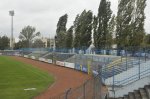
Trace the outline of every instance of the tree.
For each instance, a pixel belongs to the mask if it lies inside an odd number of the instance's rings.
[[[144,22],[145,16],[144,11],[146,4],[146,0],[120,0],[118,7],[117,24],[117,32],[116,36],[117,44],[118,48],[121,48],[129,46],[137,46],[141,45],[142,41],[143,43],[144,33],[145,35],[144,30]]]
[[[122,49],[124,47],[129,46],[129,36],[131,32],[131,27],[130,25],[132,17],[132,12],[134,7],[132,5],[134,0],[120,0],[118,7],[117,20],[117,28],[116,33],[117,31],[116,36],[117,44],[118,48]]]
[[[40,36],[40,32],[34,32],[36,31],[35,27],[29,26],[25,26],[27,27],[24,27],[20,33],[19,38],[21,41],[26,41],[27,43],[27,47],[31,47],[31,45],[34,39],[35,38],[39,36]]]
[[[35,48],[44,48],[45,47],[45,43],[40,39],[36,39],[33,44],[32,46]]]
[[[19,42],[15,43],[15,45],[14,49],[27,48],[28,47],[28,43],[27,40],[19,40]]]
[[[65,39],[66,35],[66,27],[68,15],[66,14],[60,17],[58,23],[57,24],[56,37],[55,35],[56,48],[65,48],[66,44],[64,43],[66,43]]]
[[[114,39],[113,41],[115,33],[116,22],[116,18],[115,15],[113,15],[108,25],[108,30],[106,42],[107,42],[107,47],[110,48],[111,48],[113,43],[114,43]]]
[[[144,41],[145,39],[145,44],[148,45],[150,45],[150,34],[148,34],[146,35]]]
[[[74,24],[75,35],[74,39],[74,43],[73,44],[75,48],[79,48],[80,46],[80,38],[81,40],[80,31],[81,26],[80,22],[80,18],[79,20],[80,16],[79,14],[78,14],[75,19]]]
[[[74,23],[75,30],[75,34],[74,47],[77,48],[83,48],[81,47],[88,48],[90,46],[91,42],[92,27],[92,24],[93,14],[90,10],[88,11],[84,10],[79,17],[79,15],[77,15],[77,16]]]
[[[72,43],[73,45],[73,26],[71,26],[67,32],[66,39],[66,48],[70,48],[69,49],[73,47]]]
[[[9,48],[9,41],[10,41],[8,37],[7,36],[3,36],[1,37],[0,38],[0,50],[4,50]]]
[[[95,26],[96,24],[97,26],[98,27],[94,26],[94,44],[96,48],[100,49],[104,48],[108,48],[109,44],[110,43],[106,41],[108,41],[107,38],[108,40],[107,36],[110,35],[107,33],[109,33],[108,29],[109,21],[111,17],[112,12],[110,8],[111,3],[110,2],[105,0],[101,0],[98,11],[98,14],[97,19],[95,16],[94,22]]]
[[[145,34],[144,25],[145,21],[144,23],[145,19],[145,15],[144,11],[146,6],[146,0],[135,0],[134,4],[134,8],[132,16],[132,23],[131,21],[132,32],[131,30],[132,35],[130,35],[130,46],[139,46],[143,43]]]
[[[98,46],[98,35],[97,31],[98,23],[98,19],[95,15],[93,18],[93,32],[94,44],[97,48]]]

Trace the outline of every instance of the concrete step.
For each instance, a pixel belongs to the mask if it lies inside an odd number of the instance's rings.
[[[140,88],[139,90],[141,95],[141,99],[148,99],[148,97],[145,89],[144,88]]]
[[[133,92],[129,92],[129,99],[136,99],[134,93]]]
[[[148,99],[150,99],[150,85],[146,85],[144,88],[147,94]]]
[[[117,98],[112,98],[108,97],[110,98],[105,98],[108,99],[119,99]]]
[[[119,99],[124,99],[124,97],[118,97],[120,98],[116,98]]]
[[[139,88],[138,90],[134,90],[134,92],[129,92],[128,95],[124,95],[124,97],[112,98],[108,98],[111,99],[150,99],[150,85],[146,85],[146,86],[143,87],[145,88]]]
[[[134,91],[135,99],[142,99],[141,94],[140,96],[140,91],[138,90],[136,90]]]
[[[129,97],[130,96],[126,95],[125,94],[124,99],[129,99]]]

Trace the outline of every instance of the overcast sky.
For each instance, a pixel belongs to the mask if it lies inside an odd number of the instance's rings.
[[[77,14],[80,14],[84,9],[88,10],[92,10],[95,15],[97,15],[100,0],[0,0],[0,35],[4,35],[10,36],[10,17],[8,12],[9,10],[13,10],[15,11],[14,22],[14,35],[16,39],[24,26],[30,25],[36,27],[37,31],[40,31],[43,36],[45,37],[49,37],[49,34],[52,38],[55,35],[56,27],[58,21],[60,16],[64,15],[66,12],[68,15],[68,20],[67,27],[68,29],[70,25],[72,25],[75,18]],[[147,33],[150,33],[150,0],[147,0],[147,6],[145,11],[146,15],[145,29]],[[112,3],[111,9],[112,9],[115,14],[116,14],[117,10],[118,0],[110,0]]]

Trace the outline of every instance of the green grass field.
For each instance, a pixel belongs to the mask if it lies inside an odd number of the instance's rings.
[[[54,82],[54,78],[52,76],[45,72],[38,69],[39,68],[32,67],[32,65],[27,64],[20,62],[17,61],[9,57],[5,56],[0,56],[0,99],[31,99],[35,96],[36,96],[47,88]],[[36,90],[23,90],[30,88],[36,88]]]

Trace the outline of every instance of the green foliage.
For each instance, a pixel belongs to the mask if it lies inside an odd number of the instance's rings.
[[[0,50],[4,50],[9,48],[9,41],[10,41],[8,37],[7,36],[3,36],[1,37],[0,38]]]
[[[26,64],[15,60],[9,57],[4,56],[0,56],[0,90],[0,97],[3,99],[30,99],[36,96],[42,92],[47,88],[54,82],[54,78],[48,74],[48,73],[41,70],[32,66],[33,65]],[[30,90],[26,91],[23,89],[27,89],[30,88],[36,88],[36,90]]]
[[[78,14],[75,19],[74,23],[75,35],[74,42],[74,46],[75,48],[79,48],[80,46],[80,38],[81,40],[80,31],[80,27],[81,29],[80,22],[80,15]]]
[[[68,15],[66,14],[60,17],[58,22],[57,25],[56,35],[55,40],[57,49],[58,48],[65,48],[66,44],[65,45],[66,41],[66,37],[65,39],[66,35],[66,27]]]
[[[15,43],[15,45],[14,49],[27,48],[28,47],[28,43],[27,40],[20,40],[19,42]]]
[[[32,47],[35,48],[44,48],[45,47],[45,43],[40,39],[37,39],[33,42]]]
[[[99,49],[104,48],[108,48],[109,44],[108,40],[109,41],[111,41],[106,39],[108,39],[107,36],[109,36],[109,31],[108,29],[109,21],[111,17],[112,12],[110,8],[111,3],[110,2],[105,0],[101,0],[98,11],[98,14],[97,19],[95,16],[94,21],[94,41],[95,41],[94,43],[95,47]],[[97,28],[96,26],[97,24]],[[99,22],[96,22],[97,21]]]
[[[129,45],[129,38],[131,33],[131,29],[132,31],[130,24],[131,24],[133,9],[134,11],[134,7],[132,6],[133,2],[132,1],[134,0],[121,0],[118,6],[118,10],[117,21],[117,35],[116,35],[118,47],[130,46]]]
[[[39,35],[40,37],[40,32],[36,32],[35,34],[36,29],[34,27],[30,26],[25,26],[27,27],[24,27],[20,33],[19,38],[21,41],[26,41],[27,43],[26,47],[27,45],[27,47],[31,47],[31,43],[33,42],[34,38],[38,37]]]
[[[112,44],[114,44],[114,39],[113,41],[114,37],[113,37],[115,33],[116,19],[115,15],[113,15],[108,25],[108,32],[106,36],[107,37],[106,42],[107,44],[107,48],[111,48]]]
[[[91,43],[91,37],[92,31],[93,29],[94,44],[97,49],[110,49],[112,46],[112,44],[116,43],[119,49],[120,48],[121,48],[129,46],[139,46],[144,43],[144,39],[145,33],[144,26],[145,16],[144,12],[146,5],[146,0],[119,0],[118,8],[118,12],[116,17],[111,15],[112,13],[111,8],[110,10],[111,3],[107,0],[101,0],[98,11],[98,15],[93,17],[93,15],[91,11],[87,11],[85,10],[80,14],[77,15],[74,22],[74,30],[73,47],[78,48],[89,47]],[[66,47],[71,48],[71,46],[70,46],[72,42],[67,42],[72,39],[72,35],[70,40],[68,34],[69,36],[68,30],[66,33],[67,14],[63,15],[65,16],[60,17],[59,21],[57,25],[57,31],[56,29],[57,34],[56,37],[56,45],[58,48],[62,48]]]
[[[144,42],[146,45],[150,45],[150,34],[146,34],[148,35],[145,35]]]
[[[86,48],[90,46],[91,42],[92,27],[92,25],[93,13],[91,11],[87,11],[85,10],[80,14],[82,15],[77,15],[77,16],[74,22],[75,33],[74,46],[75,48],[79,48],[86,47]]]
[[[69,49],[73,47],[72,45],[73,43],[73,26],[71,26],[67,32],[66,39],[66,48],[70,48]]]
[[[141,45],[142,42],[143,44],[143,39],[145,34],[144,31],[144,22],[145,16],[144,11],[146,4],[146,0],[120,0],[118,7],[117,24],[117,29],[116,33],[117,31],[116,38],[117,44],[119,48],[129,46],[137,46]]]
[[[145,32],[144,27],[145,15],[144,11],[146,6],[146,0],[136,0],[136,2],[134,2],[136,6],[134,8],[134,14],[132,16],[133,20],[132,20],[131,24],[132,32],[131,30],[132,35],[130,35],[130,46],[140,46],[144,41]]]
[[[94,44],[97,48],[98,46],[98,35],[97,31],[98,19],[95,15],[93,18],[93,28],[94,36],[93,34],[94,40]]]

